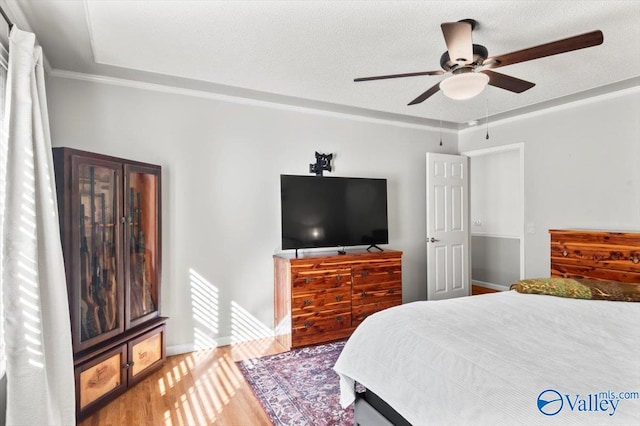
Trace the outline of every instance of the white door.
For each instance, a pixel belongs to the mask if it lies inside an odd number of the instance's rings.
[[[427,153],[426,158],[426,211],[427,221],[426,225],[427,235],[427,300],[437,300],[470,295],[470,287],[468,188],[468,157],[455,155]]]

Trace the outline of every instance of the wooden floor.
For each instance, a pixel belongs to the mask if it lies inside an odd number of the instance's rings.
[[[122,425],[151,426],[231,425],[250,426],[271,424],[249,386],[235,364],[238,361],[283,352],[283,348],[273,339],[255,341],[194,352],[186,354],[168,357],[162,369],[156,372],[89,417],[78,423],[79,426],[118,426]],[[488,288],[472,285],[472,295],[496,291]]]
[[[477,295],[489,293],[499,292],[499,290],[497,290],[482,286],[474,284],[472,286],[472,295]]]
[[[235,363],[237,361],[283,352],[283,348],[272,339],[268,339],[168,357],[162,369],[153,374],[95,413],[78,424],[82,426],[90,426],[151,425],[155,426],[210,425],[267,425],[271,424]]]

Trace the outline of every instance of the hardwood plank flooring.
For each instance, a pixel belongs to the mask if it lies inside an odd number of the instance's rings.
[[[79,426],[161,425],[167,426],[206,425],[270,425],[271,423],[235,363],[237,361],[283,352],[284,348],[273,339],[266,339],[168,357],[162,369],[154,373],[89,417],[78,423]]]
[[[499,292],[499,290],[497,290],[482,286],[474,284],[472,286],[472,295],[477,295],[489,293]]]

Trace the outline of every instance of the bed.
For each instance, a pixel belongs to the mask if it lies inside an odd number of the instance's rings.
[[[439,301],[414,302],[380,312],[366,319],[351,336],[334,367],[340,378],[342,406],[355,404],[356,424],[432,425],[467,424],[640,424],[640,303],[626,301],[640,299],[640,234],[599,231],[559,231],[551,231],[551,290],[545,295],[545,280],[519,283],[519,290]],[[573,278],[578,280],[576,286],[562,287]],[[356,384],[365,388],[356,393]],[[593,300],[593,297],[618,300]],[[585,296],[584,284],[590,289]]]

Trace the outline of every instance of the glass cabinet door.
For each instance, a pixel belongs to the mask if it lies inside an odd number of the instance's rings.
[[[159,168],[130,165],[125,165],[125,215],[127,224],[125,231],[125,264],[127,313],[126,318],[127,328],[134,326],[159,314],[158,309],[159,304],[160,256],[159,238],[160,226],[160,172]]]
[[[74,320],[79,326],[74,327],[76,347],[79,339],[81,349],[110,337],[122,331],[124,327],[121,306],[123,296],[119,276],[120,215],[119,210],[120,193],[119,188],[121,165],[107,162],[89,162],[85,159],[80,158],[76,167],[77,172],[75,181],[77,194],[73,208],[77,210],[77,247],[79,254],[74,300],[78,309],[72,310],[77,316]]]

